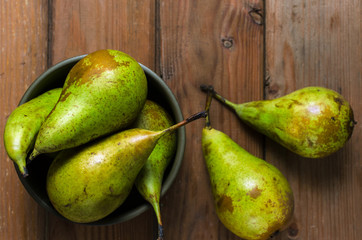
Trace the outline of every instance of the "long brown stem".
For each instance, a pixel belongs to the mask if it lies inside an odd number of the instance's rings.
[[[215,98],[222,103],[231,108],[235,110],[236,104],[226,99],[222,96],[217,93],[214,89],[212,85],[201,85],[200,88],[203,91],[207,93],[211,92],[213,97]]]
[[[209,85],[210,86],[203,85],[199,86],[206,91],[207,91],[207,97],[205,106],[205,110],[207,113],[205,126],[208,128],[210,128],[211,123],[210,125],[209,111],[214,91],[213,86]]]
[[[163,230],[163,226],[159,224],[158,227],[158,236],[157,240],[163,240],[164,238],[163,239],[164,235]]]
[[[189,123],[200,118],[204,118],[207,117],[207,113],[206,111],[202,111],[202,112],[197,113],[182,121],[164,130],[164,132],[168,132],[173,131],[180,127]]]

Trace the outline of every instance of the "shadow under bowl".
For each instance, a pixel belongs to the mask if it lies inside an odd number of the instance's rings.
[[[64,219],[66,219],[55,210],[48,197],[46,190],[46,178],[49,167],[54,158],[54,154],[41,154],[28,165],[29,176],[24,178],[14,163],[19,178],[27,191],[35,200],[40,205],[48,211]],[[20,105],[36,97],[45,92],[54,88],[62,88],[66,77],[73,66],[87,55],[81,55],[63,61],[50,68],[38,77],[27,90],[23,96],[19,104]],[[183,116],[179,105],[173,93],[160,77],[144,65],[140,64],[146,75],[148,83],[148,99],[152,100],[159,104],[167,110],[173,118],[175,122],[179,122],[183,120]],[[131,219],[141,214],[151,207],[149,203],[145,201],[134,187],[124,203],[112,213],[104,218],[95,222],[85,223],[88,225],[109,225],[123,222]],[[185,128],[182,127],[177,130],[177,146],[175,155],[165,172],[164,177],[161,196],[163,196],[170,187],[175,179],[181,165],[183,158],[185,146]]]

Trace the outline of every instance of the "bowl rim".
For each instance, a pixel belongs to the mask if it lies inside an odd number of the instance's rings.
[[[177,130],[177,143],[176,152],[174,156],[173,163],[167,176],[168,177],[164,179],[161,191],[161,199],[172,185],[182,164],[186,142],[186,136],[185,127],[183,126]],[[36,78],[27,89],[21,99],[18,105],[19,106],[35,97],[33,93],[52,72],[63,67],[73,64],[73,65],[86,56],[88,54],[81,55],[72,57],[59,62],[47,69]],[[174,94],[165,82],[153,71],[141,63],[139,63],[146,75],[150,76],[157,81],[152,83],[161,88],[166,94],[175,122],[183,121],[183,113]],[[91,225],[111,225],[116,224],[130,220],[140,215],[147,210],[153,208],[149,203],[145,201],[146,202],[137,207],[128,211],[121,215],[111,219],[104,218],[94,222],[86,223],[78,223],[76,224]],[[18,169],[15,163],[14,164],[18,177],[27,191],[36,201],[41,206],[51,213],[70,222],[73,222],[71,220],[67,219],[57,212],[53,206],[51,206],[38,195],[22,175]]]

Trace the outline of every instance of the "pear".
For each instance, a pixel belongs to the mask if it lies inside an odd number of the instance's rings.
[[[210,179],[214,202],[215,209],[218,217],[225,227],[238,236],[244,239],[253,240],[267,239],[275,233],[286,228],[293,215],[294,207],[294,200],[292,190],[287,180],[277,168],[263,160],[254,156],[242,148],[228,136],[222,132],[210,127],[209,114],[205,126],[202,131],[202,149],[208,172]],[[211,94],[208,101],[211,102]]]
[[[136,178],[139,172],[144,165],[160,138],[166,134],[184,125],[201,117],[205,117],[205,112],[201,112],[164,130],[158,131],[152,131],[143,129],[135,128],[123,131],[88,143],[74,148],[61,151],[54,160],[51,165],[48,172],[46,184],[47,193],[52,204],[59,213],[66,218],[74,222],[85,223],[96,221],[105,217],[111,213],[121,205],[129,194]]]
[[[160,199],[163,176],[165,171],[176,151],[176,137],[175,133],[171,133],[162,137],[158,142],[136,179],[135,184],[136,188],[143,197],[146,200],[151,204],[155,212],[158,221],[159,229],[159,240],[163,239],[163,227],[160,209]],[[147,100],[144,107],[133,126],[139,128],[155,131],[164,129],[173,125],[173,121],[171,117],[165,109],[157,103],[150,100]]]
[[[42,124],[55,105],[58,100],[62,90],[61,88],[57,88],[48,91],[33,99],[17,107],[10,115],[6,123],[4,133],[4,143],[7,153],[11,160],[15,162],[20,172],[24,177],[28,176],[28,171],[26,165],[27,154],[32,150],[38,132]]]
[[[130,56],[120,51],[107,49],[97,51],[88,55],[78,62],[70,71],[65,81],[61,95],[58,102],[41,127],[35,143],[34,150],[30,157],[31,160],[41,153],[49,153],[78,146],[104,135],[109,134],[129,126],[136,118],[139,113],[142,109],[147,97],[147,80],[144,72],[140,65]]]
[[[342,148],[351,136],[355,123],[352,108],[345,98],[333,90],[321,87],[308,87],[300,89],[282,97],[270,100],[263,100],[237,104],[230,101],[213,91],[213,96],[229,107],[234,110],[238,117],[245,123],[291,151],[303,157],[312,158],[320,158],[325,157],[333,153]],[[201,85],[201,89],[206,90],[207,87]]]

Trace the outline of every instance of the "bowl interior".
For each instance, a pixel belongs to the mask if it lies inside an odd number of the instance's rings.
[[[50,165],[56,154],[41,154],[28,165],[29,176],[25,178],[23,177],[16,166],[15,167],[19,178],[28,192],[39,204],[50,212],[64,219],[53,207],[47,195],[45,185],[47,172]],[[68,59],[57,64],[49,69],[37,78],[24,94],[19,105],[24,103],[53,88],[62,87],[66,77],[71,68],[81,59],[86,55],[82,55]],[[181,110],[175,97],[164,81],[148,68],[140,64],[146,75],[148,83],[148,99],[155,101],[166,109],[171,115],[176,123],[183,120],[183,116]],[[105,225],[114,224],[129,220],[139,215],[151,207],[141,196],[134,187],[124,203],[116,210],[111,214],[101,220],[86,224],[91,225]],[[164,195],[171,185],[175,178],[182,162],[185,145],[185,130],[182,126],[177,132],[177,147],[175,155],[165,172],[161,195]]]

